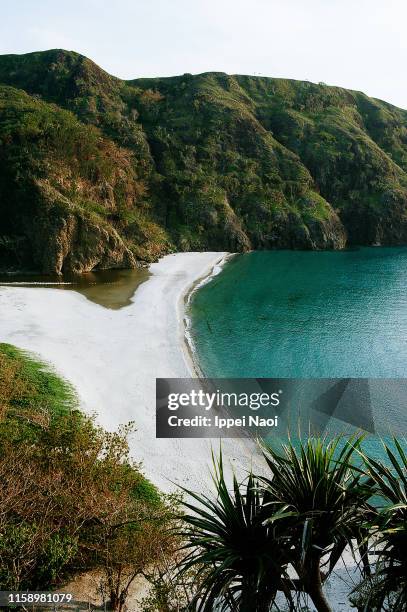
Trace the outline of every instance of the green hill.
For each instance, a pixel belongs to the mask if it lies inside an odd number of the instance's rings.
[[[56,50],[21,55],[0,56],[0,266],[4,269],[38,270],[43,272],[84,271],[96,268],[130,267],[175,250],[231,250],[283,248],[315,249],[342,248],[347,244],[407,244],[407,112],[358,92],[320,84],[262,77],[234,76],[218,73],[126,81],[112,77],[88,59],[73,52]]]

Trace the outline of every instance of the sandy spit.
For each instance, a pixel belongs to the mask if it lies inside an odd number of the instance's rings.
[[[132,420],[138,429],[130,441],[132,458],[143,463],[143,472],[164,491],[174,490],[176,483],[193,488],[201,488],[210,483],[209,470],[211,445],[216,449],[220,446],[218,440],[155,439],[155,377],[186,377],[195,376],[189,354],[185,347],[184,329],[185,301],[192,287],[209,275],[217,272],[227,253],[199,252],[168,255],[150,267],[152,276],[138,288],[130,305],[117,311],[110,310],[91,302],[77,292],[46,288],[0,287],[0,341],[10,343],[37,354],[75,387],[84,411],[96,414],[98,423],[111,431]],[[223,453],[238,473],[244,473],[252,463],[254,447],[250,442],[224,440]]]

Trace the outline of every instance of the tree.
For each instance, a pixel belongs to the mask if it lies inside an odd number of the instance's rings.
[[[323,590],[323,584],[335,567],[346,546],[352,547],[353,539],[362,542],[366,536],[366,522],[373,512],[368,502],[372,494],[371,478],[358,469],[354,458],[362,437],[342,441],[339,437],[329,442],[319,439],[310,439],[284,445],[282,455],[271,446],[263,443],[263,453],[272,476],[261,480],[273,505],[267,506],[270,510],[269,522],[273,522],[276,506],[287,519],[286,529],[292,546],[290,561],[299,578],[294,587],[308,594],[319,612],[330,612],[331,608]]]
[[[407,608],[407,454],[400,441],[393,439],[393,448],[389,445],[384,444],[384,450],[388,461],[385,463],[372,458],[363,453],[363,458],[367,475],[375,482],[375,491],[380,501],[375,518],[371,525],[372,544],[371,549],[372,554],[376,556],[377,561],[373,575],[365,579],[357,588],[353,594],[353,600],[361,609],[375,611],[404,612]]]
[[[183,548],[187,553],[180,565],[181,576],[194,569],[197,593],[192,602],[194,609],[209,612],[215,609],[267,612],[279,589],[286,589],[282,577],[288,578],[286,571],[289,555],[290,542],[280,533],[278,515],[273,523],[264,521],[270,515],[270,508],[265,506],[263,495],[257,478],[250,474],[243,486],[239,486],[237,479],[233,476],[233,491],[229,492],[225,479],[221,454],[219,459],[214,461],[213,479],[217,496],[213,498],[185,490],[191,500],[183,503],[187,511],[181,518],[184,526],[178,535],[186,542]]]
[[[174,536],[171,531],[171,527],[174,516],[171,508],[163,503],[160,507],[152,507],[145,503],[133,499],[130,490],[127,499],[122,499],[111,514],[103,517],[92,532],[94,540],[95,556],[96,563],[102,567],[103,575],[101,582],[101,590],[103,595],[107,597],[110,609],[120,612],[124,606],[132,584],[138,576],[145,576],[147,571],[151,571],[160,562],[162,558],[173,553],[174,549]]]
[[[0,344],[0,588],[11,590],[41,590],[59,586],[68,574],[96,568],[103,568],[105,589],[112,608],[121,610],[134,577],[146,569],[169,545],[168,527],[174,512],[173,507],[143,475],[138,464],[130,459],[127,439],[133,428],[132,423],[116,432],[106,432],[77,409],[78,401],[72,388],[44,365],[12,346]]]
[[[140,603],[141,608],[141,612],[181,612],[192,611],[192,601],[196,595],[197,587],[194,578],[194,570],[180,573],[178,568],[182,558],[179,553],[179,542],[178,547],[170,551],[170,554],[164,554],[156,564],[143,573],[144,578],[149,582],[150,586],[149,590],[147,594]],[[174,542],[177,546],[178,539]]]

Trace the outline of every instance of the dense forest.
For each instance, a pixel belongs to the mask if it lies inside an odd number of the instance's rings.
[[[28,270],[51,273],[88,271],[97,268],[132,267],[170,252],[184,250],[220,250],[239,251],[276,248],[335,249],[354,244],[407,244],[407,112],[356,91],[307,82],[216,73],[124,81],[109,75],[84,56],[60,49],[23,55],[0,55],[0,267],[4,270]]]

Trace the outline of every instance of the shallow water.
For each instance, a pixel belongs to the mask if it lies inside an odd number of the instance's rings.
[[[129,305],[137,288],[149,278],[150,274],[147,268],[126,270],[104,270],[85,273],[78,275],[51,275],[47,276],[41,275],[0,275],[0,286],[16,286],[60,289],[64,290],[75,291],[83,295],[89,300],[109,309],[119,309]]]

